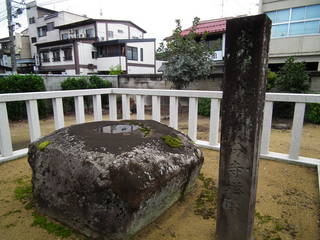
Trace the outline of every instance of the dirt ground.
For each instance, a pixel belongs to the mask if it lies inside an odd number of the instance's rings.
[[[304,240],[315,240],[320,239],[320,222],[318,181],[316,169],[308,167],[270,161],[261,160],[260,164],[255,223],[255,240],[287,240],[291,239]],[[195,211],[199,206],[199,201],[206,190],[203,180],[199,179],[196,187],[193,192],[186,196],[184,201],[178,202],[167,211],[158,219],[134,236],[132,240],[215,240],[215,227],[214,210],[215,206],[211,198],[200,206],[203,210],[201,215]],[[21,202],[14,197],[15,188],[22,182],[30,182],[31,176],[31,170],[25,158],[5,163],[0,165],[0,240],[18,240],[22,239],[41,240],[61,239],[37,226],[31,226],[33,221],[32,210],[26,210]],[[301,151],[302,156],[320,158],[320,126],[306,124],[304,128]],[[202,170],[203,177],[211,183],[210,193],[216,191],[218,176],[219,152],[203,149],[205,160]],[[270,147],[272,151],[288,153],[291,135],[291,130],[272,130]],[[12,123],[12,135],[15,149],[25,147],[28,141],[28,134],[26,121]],[[204,140],[208,138],[209,119],[199,116],[198,128],[199,132],[198,138]],[[52,119],[41,120],[42,135],[52,131],[54,127]],[[179,129],[187,132],[187,121],[184,115],[179,121]],[[74,116],[66,116],[66,125],[74,124]],[[79,235],[73,234],[67,239],[86,239]],[[85,116],[88,120],[93,117]],[[212,214],[203,214],[208,212]]]

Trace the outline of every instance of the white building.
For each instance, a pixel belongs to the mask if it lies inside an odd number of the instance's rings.
[[[260,0],[260,12],[268,15],[272,21],[272,29],[269,53],[269,65],[271,69],[275,70],[284,63],[287,57],[292,56],[299,61],[304,61],[308,71],[320,72],[320,0]]]
[[[146,31],[130,21],[99,19],[93,19],[62,11],[58,12],[38,7],[34,2],[28,4],[27,9],[27,13],[29,21],[29,33],[32,44],[31,50],[36,59],[36,71],[44,73],[88,74],[99,73],[107,73],[113,68],[120,68],[124,73],[133,74],[145,74],[156,73],[155,54],[155,39],[144,39],[144,35]]]

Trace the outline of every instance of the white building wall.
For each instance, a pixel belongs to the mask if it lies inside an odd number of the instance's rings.
[[[102,22],[97,22],[97,37],[98,37],[100,41],[105,41],[107,38],[106,27],[106,23]]]
[[[130,25],[130,35],[129,37],[130,39],[137,38],[141,39],[145,36],[143,36],[143,32],[134,27],[131,27]]]
[[[132,66],[128,66],[128,74],[152,74],[156,73],[154,71],[154,67],[144,67]]]
[[[109,71],[110,69],[110,67],[115,67],[119,65],[121,68],[121,70],[125,71],[126,69],[126,58],[122,56],[118,56],[114,57],[110,57],[98,58],[97,61],[97,71]]]
[[[132,47],[137,47],[138,49],[138,61],[130,60],[128,60],[128,63],[145,64],[150,64],[154,65],[155,63],[155,42],[151,41],[153,42],[137,42],[127,43],[127,46]],[[140,53],[141,53],[140,49],[143,48],[143,61],[141,61],[141,58]]]
[[[113,37],[108,37],[108,40],[119,39],[127,39],[129,38],[128,31],[128,26],[124,24],[112,23],[108,23],[108,31],[112,31],[113,33]],[[119,30],[121,31],[123,32],[119,32]]]
[[[89,43],[83,43],[79,42],[78,44],[79,60],[79,64],[82,65],[94,64],[95,66],[97,63],[97,59],[93,59],[92,56],[92,51],[95,51],[95,49],[93,45]]]

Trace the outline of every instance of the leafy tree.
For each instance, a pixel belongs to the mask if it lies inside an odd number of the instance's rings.
[[[294,57],[288,57],[284,65],[280,69],[274,81],[274,90],[279,92],[288,93],[307,93],[310,87],[309,77],[306,71],[304,62],[295,62]],[[294,108],[294,104],[286,102],[274,102],[274,116],[277,118],[290,118],[293,116]]]
[[[310,85],[309,77],[306,71],[304,62],[295,62],[294,58],[292,57],[288,57],[285,63],[280,69],[280,70],[277,75],[278,75],[275,81],[275,87],[279,92],[294,93],[305,93],[309,91]]]
[[[158,59],[161,58],[167,61],[164,68],[163,76],[172,83],[176,89],[181,89],[188,86],[191,82],[209,77],[213,72],[213,48],[210,49],[205,41],[206,35],[204,34],[201,38],[195,33],[196,27],[199,22],[199,18],[195,18],[193,22],[193,26],[188,34],[184,36],[181,35],[182,30],[180,20],[176,20],[177,25],[172,37],[167,42],[166,46],[162,43],[161,43],[157,53]]]

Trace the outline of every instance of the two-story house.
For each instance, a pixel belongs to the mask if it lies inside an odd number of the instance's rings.
[[[37,71],[44,73],[88,74],[99,73],[107,73],[113,68],[118,68],[127,74],[156,73],[155,54],[155,39],[144,39],[144,35],[146,31],[130,21],[87,18],[71,22],[63,21],[61,17],[61,21],[53,22],[53,26],[47,22],[40,27],[35,18],[31,19],[36,21],[37,31],[30,35],[34,38],[38,36],[33,42],[33,51],[37,60]],[[51,13],[49,19],[47,15],[40,16],[48,21],[59,17],[61,12]],[[34,8],[39,11],[38,7],[30,7],[28,11]],[[65,11],[62,16],[67,16]],[[40,12],[45,11],[41,7]],[[33,15],[30,13],[28,17]]]

